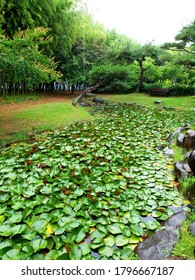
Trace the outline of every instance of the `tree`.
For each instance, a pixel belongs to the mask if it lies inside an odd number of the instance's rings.
[[[72,105],[76,106],[80,99],[89,92],[91,92],[98,89],[98,88],[108,86],[106,85],[111,85],[115,84],[115,87],[119,81],[121,83],[123,82],[127,86],[125,83],[129,78],[129,70],[128,66],[114,65],[101,65],[99,66],[94,66],[92,70],[90,72],[90,77],[89,82],[92,86],[86,90],[83,91],[78,97],[74,99]],[[118,90],[120,90],[121,84],[118,87]]]
[[[188,68],[191,69],[195,70],[195,20],[190,24],[188,25],[183,27],[180,32],[176,35],[175,40],[175,42],[171,43],[166,43],[161,47],[163,48],[178,52],[181,54],[178,57],[177,64],[182,64]]]
[[[131,39],[123,35],[119,35],[113,30],[108,34],[108,38],[107,43],[108,47],[106,55],[108,56],[106,58],[109,62],[111,59],[112,63],[115,63],[125,65],[133,65],[131,64],[137,65],[137,66],[139,70],[139,76],[137,82],[137,86],[136,91],[139,92],[142,90],[142,86],[143,84],[145,71],[147,68],[147,63],[144,62],[146,62],[148,58],[152,58],[154,64],[158,64],[158,57],[161,51],[158,47],[151,44],[140,45]]]
[[[144,63],[146,62],[147,58],[152,58],[154,63],[156,64],[158,61],[158,57],[160,50],[158,47],[151,44],[145,44],[144,46],[140,45],[132,50],[132,56],[134,60],[135,60],[139,67],[140,72],[139,77],[138,83],[137,87],[136,92],[141,92],[144,80],[144,77],[145,71],[147,68],[147,63],[145,66]]]
[[[80,26],[80,30],[76,41],[69,52],[67,56],[61,61],[60,65],[60,69],[63,74],[64,79],[68,80],[69,84],[72,85],[76,83],[87,82],[89,77],[89,73],[91,69],[92,69],[94,65],[100,65],[103,61],[105,49],[106,36],[106,32],[104,28],[101,24],[94,23],[92,18],[89,14],[82,10],[82,21]]]
[[[47,44],[49,39],[47,35],[48,30],[43,28],[37,28],[34,30],[21,31],[14,35],[13,39],[9,39],[2,35],[1,34],[0,41],[0,76],[2,80],[3,90],[3,96],[5,96],[9,87],[15,94],[16,86],[19,92],[22,87],[22,94],[28,89],[33,89],[37,85],[41,83],[49,82],[53,80],[59,79],[61,74],[56,70],[57,65],[54,61],[54,59],[48,57],[41,52],[39,48],[40,43],[43,47],[43,43]]]

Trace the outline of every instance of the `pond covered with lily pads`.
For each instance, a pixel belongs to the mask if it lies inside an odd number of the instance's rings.
[[[0,259],[55,259],[85,259],[134,259],[133,250],[136,245],[161,227],[161,223],[175,212],[170,208],[180,207],[183,203],[178,190],[173,186],[172,161],[164,157],[162,149],[166,147],[169,134],[176,128],[195,119],[191,112],[160,111],[141,106],[117,104],[101,106],[102,115],[90,122],[82,122],[66,127],[62,130],[44,133],[37,136],[33,143],[25,143],[15,144],[0,150]]]

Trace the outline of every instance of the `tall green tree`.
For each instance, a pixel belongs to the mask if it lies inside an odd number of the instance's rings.
[[[53,59],[45,55],[40,51],[39,46],[41,44],[43,48],[43,41],[46,45],[48,41],[47,31],[49,30],[42,28],[37,28],[34,30],[20,31],[14,35],[12,39],[9,39],[1,34],[0,41],[0,77],[2,81],[3,89],[3,95],[4,97],[9,89],[15,93],[16,87],[20,93],[20,87],[23,94],[27,89],[31,89],[31,90],[41,83],[49,82],[60,78],[60,73],[56,69],[57,66]]]
[[[90,15],[86,11],[82,11],[82,15],[79,11],[80,17],[80,28],[78,36],[75,43],[72,47],[65,59],[61,61],[60,66],[61,71],[63,74],[65,80],[66,78],[69,82],[69,84],[73,84],[83,82],[87,82],[89,77],[90,70],[95,66],[99,65],[104,62],[104,56],[106,45],[106,32],[104,28],[101,24],[95,23]]]
[[[195,19],[190,25],[184,26],[176,36],[175,38],[175,42],[171,43],[166,43],[162,46],[163,48],[178,52],[180,53],[177,60],[178,64],[182,64],[188,68],[191,69],[195,70]]]

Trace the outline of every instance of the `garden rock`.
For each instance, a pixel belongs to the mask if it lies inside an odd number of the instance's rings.
[[[191,153],[191,151],[190,151],[186,153],[185,153],[184,157],[186,158],[184,159],[188,159]]]
[[[178,179],[181,178],[183,179],[189,177],[191,172],[191,171],[186,165],[186,163],[176,162],[175,165],[175,170],[176,176]]]
[[[195,220],[189,227],[188,229],[193,236],[195,236]]]
[[[84,107],[85,106],[89,106],[84,102],[80,102],[80,104],[79,102],[80,106]]]
[[[156,104],[162,104],[162,100],[157,100],[153,102]]]
[[[187,218],[187,212],[183,210],[184,211],[181,211],[177,213],[174,214],[170,217],[164,222],[163,226],[168,227],[169,227],[177,229]]]
[[[169,149],[167,146],[164,150],[164,155],[170,158],[172,158],[174,154],[174,150],[173,149]]]
[[[177,145],[181,147],[183,147],[185,138],[185,135],[181,133],[179,133],[178,136],[177,141]]]
[[[162,229],[150,237],[145,240],[145,241],[141,243],[136,247],[135,252],[139,257],[139,259],[144,260],[159,260],[163,259],[170,254],[174,246],[178,241],[178,234],[172,229],[173,230],[167,229]]]
[[[194,176],[195,176],[195,150],[193,150],[190,154],[188,159],[188,163],[192,171]]]
[[[94,97],[92,101],[95,103],[101,104],[105,102],[106,101],[102,98],[98,97]]]
[[[184,143],[184,147],[189,150],[190,149],[195,149],[195,130],[188,130],[186,134],[186,135]]]
[[[185,211],[181,211],[171,216],[164,224],[165,228],[158,231],[141,243],[135,248],[135,253],[138,254],[140,260],[160,260],[165,258],[170,255],[173,249],[177,242],[178,242],[180,233],[179,232],[179,227],[182,223],[182,222],[186,220],[187,216],[187,214]]]

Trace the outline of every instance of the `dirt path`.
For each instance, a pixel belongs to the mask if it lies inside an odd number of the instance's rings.
[[[14,103],[2,104],[0,102],[0,117],[4,117],[4,116],[8,117],[12,112],[16,111],[20,112],[25,110],[30,107],[41,104],[53,103],[58,102],[72,103],[72,98],[74,98],[79,94],[73,94],[75,95],[70,94],[62,95],[63,94],[59,94],[57,95],[46,95],[44,96],[40,99],[31,101],[31,100],[18,103]]]

